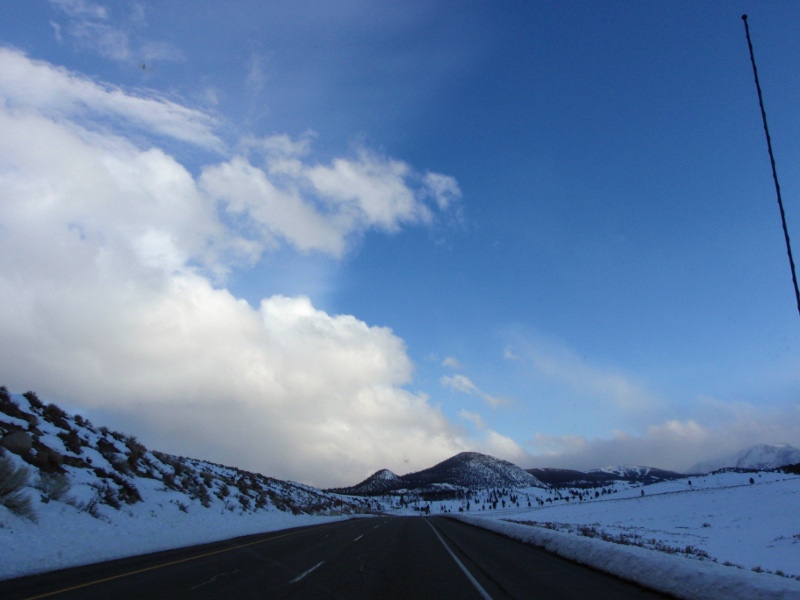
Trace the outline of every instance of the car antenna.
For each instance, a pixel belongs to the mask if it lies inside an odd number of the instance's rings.
[[[753,71],[759,102],[771,165],[773,178],[775,186],[782,222],[783,231],[786,244],[791,271],[798,311],[800,314],[800,289],[799,289],[786,220],[777,173],[776,166],[767,121],[760,84],[757,71],[747,18],[747,14],[743,14],[742,18],[744,25]]]

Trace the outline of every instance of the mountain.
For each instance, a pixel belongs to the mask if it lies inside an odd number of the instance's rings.
[[[426,491],[464,489],[509,488],[546,487],[541,481],[521,468],[507,461],[475,452],[463,452],[424,470],[399,476],[386,469],[379,471],[356,486],[331,490],[337,493],[356,495],[370,495],[402,490],[422,490]]]
[[[488,488],[495,487],[506,488],[545,487],[538,479],[512,463],[483,454],[472,452],[462,452],[434,466],[419,472],[409,474],[401,477],[403,481],[416,487],[437,483],[472,488]]]
[[[675,479],[683,478],[685,475],[675,472],[651,467],[641,466],[618,466],[616,467],[606,467],[589,471],[590,474],[595,473],[602,473],[610,476],[618,480],[648,484]]]
[[[685,476],[675,472],[650,467],[638,466],[617,466],[591,470],[587,472],[575,470],[547,468],[535,468],[525,470],[545,483],[554,487],[574,487],[579,488],[598,487],[611,484],[617,481],[622,481],[649,484],[680,478]]]
[[[382,469],[350,489],[352,494],[357,495],[375,495],[385,493],[404,485],[401,479],[391,471],[387,469]]]
[[[722,469],[730,468],[748,470],[768,470],[788,465],[800,463],[800,450],[787,444],[774,445],[770,444],[757,444],[731,455],[697,463],[686,473],[695,474],[703,474]]]
[[[153,514],[167,510],[227,512],[244,515],[260,513],[317,514],[339,514],[343,512],[364,512],[372,508],[367,500],[359,499],[343,499],[315,488],[197,459],[176,456],[148,449],[133,436],[96,426],[79,415],[70,415],[54,404],[44,404],[32,391],[22,395],[11,395],[5,387],[0,387],[0,484],[0,505],[35,521],[39,503],[62,502],[66,511],[84,512],[95,518],[109,520],[109,516],[141,503],[153,508]]]

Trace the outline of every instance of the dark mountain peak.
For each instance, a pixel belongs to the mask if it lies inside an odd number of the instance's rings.
[[[382,469],[373,474],[372,478],[382,479],[387,480],[395,480],[399,477],[389,469]]]
[[[399,490],[420,490],[508,488],[545,487],[537,478],[510,462],[477,452],[462,452],[424,470],[407,474],[399,477],[387,469],[382,469],[353,487],[336,489],[335,492],[357,495],[374,495]]]
[[[354,495],[369,495],[385,493],[389,491],[403,487],[403,481],[394,473],[388,469],[381,469],[353,487],[343,489],[342,491]]]
[[[542,483],[532,475],[510,462],[487,455],[475,452],[462,452],[427,469],[402,476],[402,480],[407,483],[409,487],[418,487],[434,484],[447,484],[460,487],[473,488],[508,487],[514,488],[535,487],[544,487]]]

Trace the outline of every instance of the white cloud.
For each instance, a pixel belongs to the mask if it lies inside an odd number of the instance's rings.
[[[336,158],[330,166],[316,165],[306,170],[305,175],[320,196],[337,214],[345,230],[362,223],[391,232],[397,231],[402,223],[430,222],[433,218],[430,210],[425,204],[417,200],[405,182],[411,174],[409,167],[403,162],[379,157],[364,150],[359,150],[356,160]]]
[[[51,4],[62,12],[67,19],[66,30],[78,48],[94,52],[107,59],[121,62],[163,60],[183,60],[183,54],[170,43],[141,39],[137,29],[146,25],[145,11],[142,4],[136,3],[124,6],[124,10],[130,13],[127,20],[118,18],[112,21],[109,9],[101,4],[80,0],[50,0]],[[57,39],[60,44],[63,40],[60,25],[54,24]]]
[[[486,403],[494,408],[509,403],[505,399],[493,396],[486,393],[481,390],[466,376],[462,374],[456,374],[452,376],[444,376],[440,378],[440,383],[444,386],[456,391],[470,395],[474,395],[483,399]]]
[[[441,210],[447,210],[453,203],[461,198],[461,191],[456,180],[453,177],[435,173],[427,172],[423,180],[427,190],[435,199],[437,204]]]
[[[267,79],[264,66],[264,58],[257,54],[253,54],[250,58],[247,74],[245,80],[246,87],[252,94],[257,95],[261,93],[265,87]]]
[[[440,380],[441,384],[454,390],[471,395],[480,393],[476,385],[467,377],[461,374],[457,374],[452,376],[443,376]]]
[[[216,150],[223,150],[223,144],[214,131],[218,124],[215,118],[207,114],[158,97],[146,97],[125,92],[121,89],[97,83],[89,79],[41,61],[32,60],[19,52],[6,48],[0,48],[0,96],[15,113],[28,113],[32,111],[75,129],[90,125],[95,130],[100,128],[103,119],[114,118],[127,127],[133,125],[152,134],[167,136],[189,143]]]
[[[477,430],[485,430],[485,424],[482,418],[479,414],[475,413],[463,409],[459,412],[459,416],[463,419],[473,424]]]
[[[693,419],[680,420],[672,419],[647,427],[642,435],[616,431],[608,438],[589,438],[574,435],[558,436],[537,433],[528,445],[533,456],[532,466],[586,469],[617,465],[632,464],[669,469],[683,472],[698,462],[728,455],[758,443],[788,443],[800,448],[800,408],[795,406],[766,411],[750,404],[744,412],[741,402],[727,408],[739,415],[731,419],[715,419],[710,423],[703,423]]]
[[[756,443],[786,443],[800,445],[800,411],[796,406],[766,407],[743,401],[725,401],[702,396],[687,402],[684,398],[665,400],[635,378],[612,366],[596,364],[559,342],[540,335],[517,335],[505,352],[505,359],[521,365],[529,379],[530,396],[538,399],[532,406],[541,422],[547,422],[550,430],[564,431],[563,435],[537,431],[526,445],[535,460],[530,466],[588,469],[611,465],[634,464],[684,471],[699,461],[735,452]],[[576,413],[581,415],[580,423],[574,418]]]
[[[59,44],[63,44],[63,38],[61,30],[61,26],[57,23],[53,21],[48,22],[53,29],[56,40]]]
[[[346,250],[350,238],[370,229],[396,232],[404,224],[427,223],[433,219],[432,210],[419,198],[413,185],[417,177],[411,168],[403,162],[380,157],[361,148],[354,158],[336,158],[328,165],[313,163],[309,157],[313,133],[295,140],[282,134],[262,139],[246,139],[241,145],[239,154],[228,161],[205,169],[201,179],[202,190],[222,203],[229,214],[246,219],[269,245],[275,246],[286,243],[303,252],[318,251],[340,258]],[[250,154],[258,159],[251,162]]]
[[[255,309],[220,286],[230,265],[254,260],[275,243],[340,255],[349,237],[369,227],[392,230],[424,213],[412,183],[418,180],[408,165],[370,155],[334,160],[328,168],[308,161],[309,144],[283,137],[263,139],[263,169],[237,154],[207,168],[199,179],[157,145],[158,136],[170,135],[199,146],[224,149],[209,115],[163,100],[131,95],[5,49],[0,54],[0,282],[0,381],[14,390],[37,390],[42,396],[102,416],[109,425],[134,434],[156,447],[321,485],[353,484],[381,466],[400,471],[422,469],[469,447],[461,428],[450,423],[425,395],[406,390],[414,371],[402,341],[387,328],[371,326],[354,316],[327,314],[305,297],[270,296]],[[148,138],[145,149],[122,136],[133,123]],[[354,196],[344,196],[340,178],[349,172],[359,184]],[[323,173],[324,184],[314,185],[311,173]],[[285,165],[296,160],[296,174]]]
[[[50,0],[50,3],[60,9],[69,16],[73,18],[86,19],[91,19],[104,20],[108,18],[108,13],[106,8],[96,3],[85,0]]]
[[[562,394],[582,404],[587,404],[595,408],[627,416],[648,414],[661,409],[663,402],[644,385],[633,377],[611,366],[594,364],[562,343],[539,335],[514,335],[515,342],[504,350],[505,359],[520,364],[534,381],[546,385],[560,386]]]
[[[449,356],[442,360],[442,366],[448,367],[454,369],[458,369],[462,367],[460,363],[455,357]]]
[[[460,418],[472,424],[477,432],[472,444],[474,450],[507,460],[526,469],[532,461],[531,455],[515,441],[511,438],[498,432],[494,429],[488,428],[483,418],[480,414],[463,409],[458,412]]]
[[[128,34],[116,28],[105,23],[85,20],[71,24],[69,31],[73,38],[83,47],[89,47],[105,58],[117,61],[132,61],[134,56],[130,46]]]
[[[235,157],[228,162],[210,167],[204,170],[201,180],[202,189],[210,196],[222,202],[228,214],[244,217],[257,230],[258,237],[274,248],[284,241],[304,252],[317,250],[336,256],[342,256],[346,245],[343,232],[317,211],[316,207],[294,191],[278,188],[263,170],[253,166],[242,157]]]
[[[530,468],[531,456],[511,438],[492,430],[488,430],[484,444],[484,451],[488,454],[507,460],[523,468]]]

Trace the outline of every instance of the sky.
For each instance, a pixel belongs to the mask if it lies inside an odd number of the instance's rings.
[[[163,451],[202,458],[318,486],[352,485],[383,467],[401,474],[426,468],[461,451],[485,452],[523,466],[587,469],[632,463],[676,470],[759,443],[800,444],[800,324],[741,15],[748,13],[790,233],[800,241],[800,5],[793,2],[599,2],[282,1],[268,2],[35,0],[0,4],[0,383],[14,392],[30,391]]]

